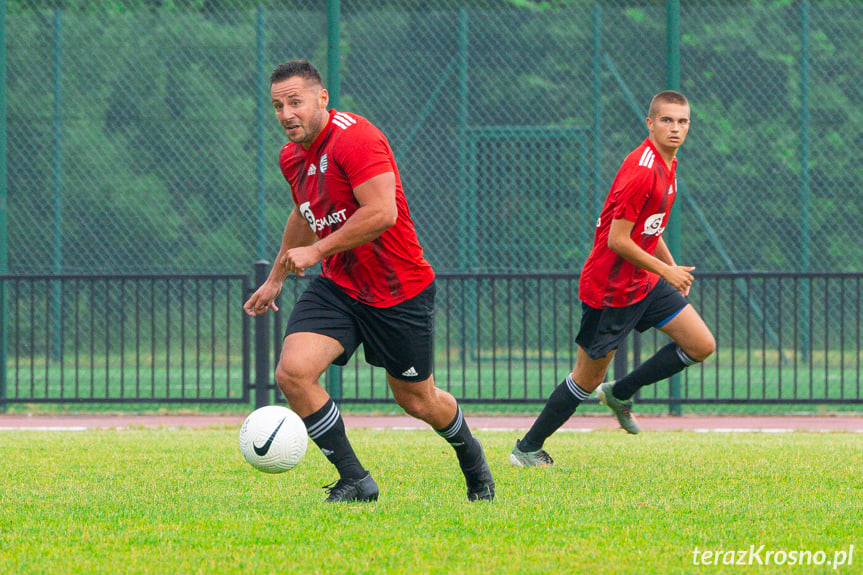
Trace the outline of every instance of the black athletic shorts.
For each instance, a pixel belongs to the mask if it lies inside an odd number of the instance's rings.
[[[388,374],[397,379],[412,382],[424,381],[432,374],[433,358],[433,327],[436,286],[434,281],[420,293],[409,300],[388,308],[374,307],[351,298],[331,280],[318,275],[301,295],[290,314],[285,333],[310,332],[329,336],[339,341],[346,350],[334,363],[344,366],[362,342],[366,361],[373,366],[385,368]]]
[[[660,328],[678,314],[688,303],[685,297],[665,280],[661,279],[644,299],[630,306],[597,309],[582,303],[582,315],[579,333],[576,337],[576,343],[583,348],[592,359],[599,359],[606,356],[610,351],[615,350],[633,329],[643,332],[652,327]]]

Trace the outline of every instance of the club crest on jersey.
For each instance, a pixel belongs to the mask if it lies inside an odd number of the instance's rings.
[[[659,213],[651,216],[645,221],[644,228],[642,235],[654,235],[658,236],[662,234],[665,228],[663,227],[662,223],[666,213]]]
[[[299,206],[300,212],[309,224],[313,232],[317,233],[327,227],[342,223],[346,221],[346,209],[333,212],[322,218],[316,218],[310,208],[310,202],[305,202]]]
[[[310,208],[310,202],[305,202],[299,206],[300,211],[303,216],[309,224],[312,230],[315,231],[315,220],[314,215]]]
[[[319,162],[320,166],[320,170],[321,174],[325,173],[328,167],[328,163],[327,154],[323,154],[321,157]]]

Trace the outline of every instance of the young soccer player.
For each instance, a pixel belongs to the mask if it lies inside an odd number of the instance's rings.
[[[686,139],[690,126],[690,105],[683,95],[674,91],[663,91],[652,98],[646,120],[649,135],[623,162],[611,187],[596,227],[593,247],[582,269],[579,288],[582,311],[576,362],[571,374],[553,391],[542,411],[525,436],[517,442],[510,455],[510,463],[516,466],[550,466],[554,461],[542,447],[547,438],[570,418],[580,403],[596,389],[599,400],[611,409],[623,429],[637,435],[639,428],[631,413],[633,395],[642,387],[667,378],[708,357],[715,349],[714,337],[698,313],[686,300],[693,280],[692,267],[677,265],[662,238],[676,195],[677,151]],[[616,349],[633,329],[642,332],[652,327],[666,333],[673,341],[624,377],[614,382],[602,383]]]

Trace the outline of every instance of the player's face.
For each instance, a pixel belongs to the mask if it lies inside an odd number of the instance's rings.
[[[271,85],[271,92],[272,102],[277,119],[283,128],[290,141],[302,145],[308,149],[325,126],[328,116],[326,109],[328,102],[328,94],[326,90],[313,82],[309,82],[301,77],[291,77]]]
[[[647,124],[652,142],[662,152],[668,152],[673,156],[686,139],[690,125],[690,106],[671,103],[662,103],[658,106],[656,115],[647,118]]]

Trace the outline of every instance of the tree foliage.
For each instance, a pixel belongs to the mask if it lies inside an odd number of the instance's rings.
[[[284,140],[268,108],[266,78],[275,63],[300,56],[314,61],[331,82],[337,71],[327,69],[327,18],[325,2],[230,0],[15,0],[7,3],[7,112],[10,272],[107,271],[117,272],[248,271],[253,260],[275,254],[291,200],[278,168],[277,153]],[[438,270],[483,269],[577,271],[590,244],[597,211],[622,158],[646,136],[643,119],[650,96],[666,87],[665,2],[529,1],[342,2],[340,108],[370,117],[390,137],[426,253]],[[855,231],[863,209],[856,197],[862,170],[855,154],[863,140],[861,35],[863,8],[840,2],[801,3],[800,2],[681,2],[681,87],[693,104],[693,128],[681,155],[683,257],[703,270],[856,270],[863,255]],[[573,138],[561,140],[534,127],[572,128]],[[489,144],[488,134],[511,128],[510,144]],[[469,243],[481,237],[487,246],[500,237],[493,250]],[[503,244],[519,248],[501,256]]]

